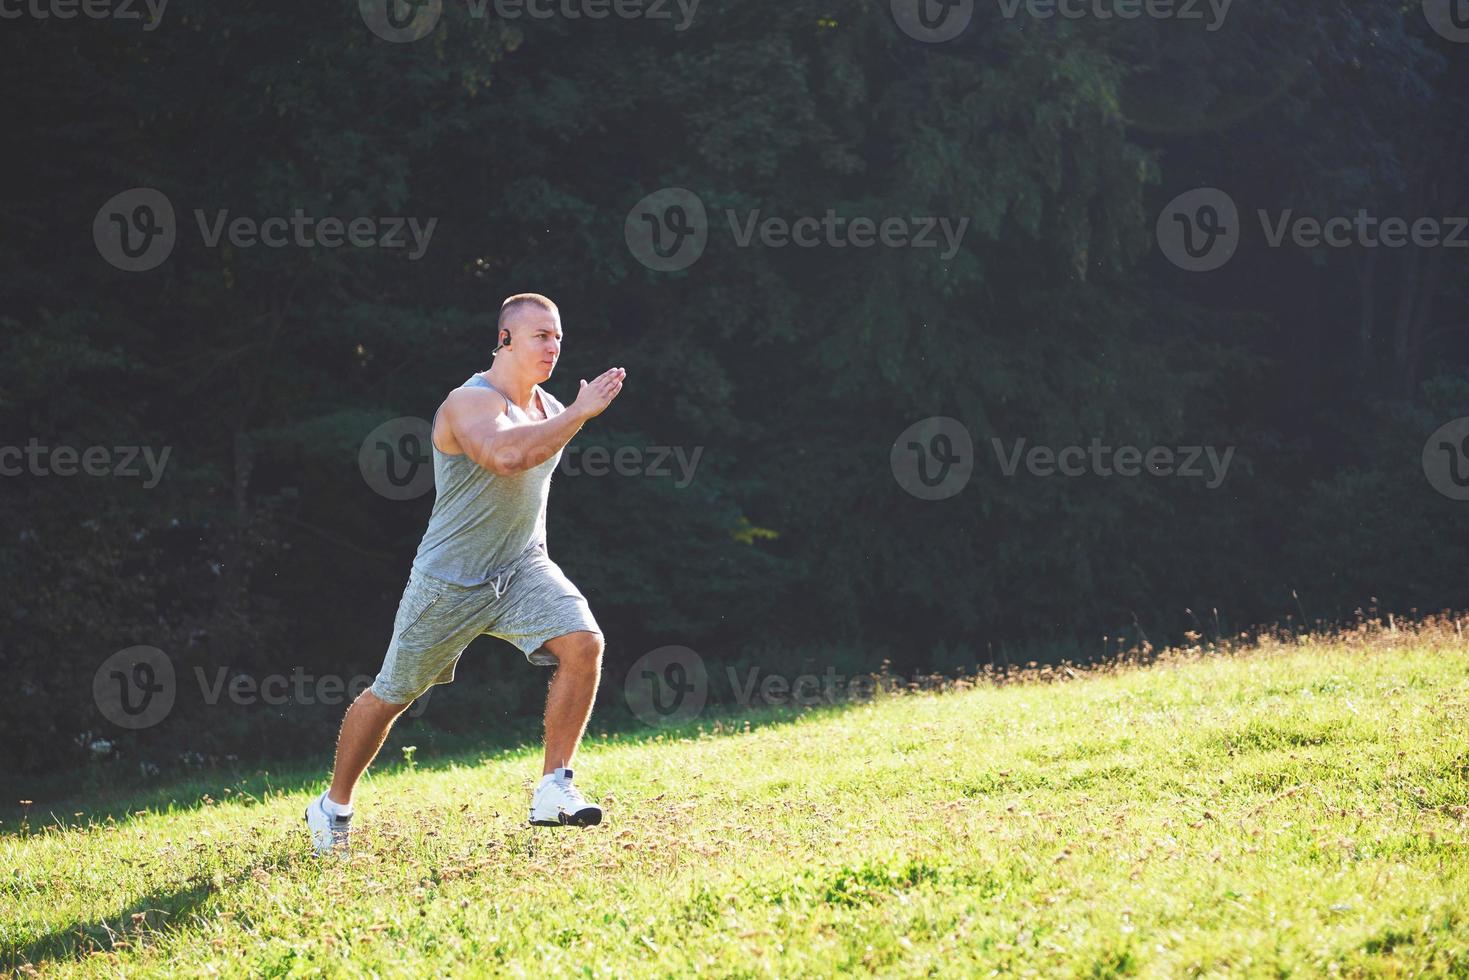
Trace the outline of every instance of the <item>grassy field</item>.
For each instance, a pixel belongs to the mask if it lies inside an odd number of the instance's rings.
[[[23,973],[120,975],[382,975],[789,976],[855,971],[921,975],[1414,975],[1469,976],[1469,647],[1452,624],[1400,631],[1369,628],[1338,638],[1269,644],[1230,654],[1169,654],[1153,665],[939,694],[888,696],[853,706],[697,725],[647,738],[592,739],[578,761],[578,782],[608,807],[608,822],[586,831],[526,827],[526,805],[538,762],[525,751],[410,768],[393,759],[359,794],[355,853],[348,862],[310,859],[300,816],[309,791],[263,791],[251,785],[177,788],[178,805],[4,831],[0,856],[0,964]]]

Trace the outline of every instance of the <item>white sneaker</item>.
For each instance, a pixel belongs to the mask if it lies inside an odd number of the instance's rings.
[[[345,854],[349,848],[351,813],[335,817],[327,813],[323,806],[326,795],[325,791],[321,796],[312,801],[305,811],[305,818],[310,832],[315,853],[320,856],[335,853]]]
[[[543,826],[597,826],[602,820],[602,810],[599,806],[589,803],[572,783],[573,771],[566,768],[559,768],[544,777],[533,794],[529,820],[532,825]]]

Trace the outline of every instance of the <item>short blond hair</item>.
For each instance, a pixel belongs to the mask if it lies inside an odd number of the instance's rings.
[[[559,316],[559,311],[555,303],[541,293],[517,293],[506,298],[502,304],[497,323],[497,332],[502,329],[516,310],[528,305],[534,305]]]

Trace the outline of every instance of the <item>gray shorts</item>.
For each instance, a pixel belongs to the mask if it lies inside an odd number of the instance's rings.
[[[516,645],[535,666],[556,666],[556,658],[540,649],[546,641],[575,631],[601,632],[583,595],[541,548],[536,547],[513,566],[499,582],[468,587],[444,581],[416,568],[412,569],[394,623],[393,636],[382,667],[370,689],[384,703],[405,704],[422,695],[431,685],[451,683],[460,654],[478,635],[492,635]]]

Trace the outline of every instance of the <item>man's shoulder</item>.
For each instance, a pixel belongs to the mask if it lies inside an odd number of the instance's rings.
[[[503,402],[503,397],[496,388],[490,385],[477,375],[473,375],[462,385],[451,390],[446,397],[445,402],[456,401],[473,404],[487,397],[499,401]]]
[[[447,413],[457,416],[467,413],[479,415],[487,411],[498,414],[505,410],[505,399],[494,389],[487,386],[475,386],[465,385],[450,391],[443,402],[442,409]]]
[[[435,447],[448,455],[458,455],[464,451],[456,437],[456,432],[464,433],[468,426],[481,419],[499,416],[505,412],[505,401],[493,388],[467,385],[452,390],[445,398],[440,408],[435,414],[431,430],[431,437]]]

